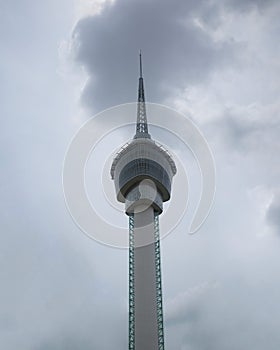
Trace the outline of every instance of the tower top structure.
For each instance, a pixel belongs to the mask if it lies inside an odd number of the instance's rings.
[[[152,206],[156,212],[161,213],[163,208],[161,203],[170,200],[172,179],[176,172],[176,166],[174,161],[168,151],[161,145],[152,139],[148,131],[148,126],[144,90],[144,86],[142,66],[142,56],[140,51],[139,58],[140,73],[138,90],[137,113],[136,132],[132,140],[125,144],[116,155],[111,166],[111,177],[115,182],[115,187],[117,196],[117,200],[126,204],[126,212],[128,216],[133,211],[135,206],[139,204],[139,198],[143,202],[146,195],[148,203],[150,200]],[[156,190],[156,196],[151,189],[145,190],[141,184],[141,192],[138,187],[143,180],[150,180],[154,183]],[[143,193],[146,191],[145,195]]]

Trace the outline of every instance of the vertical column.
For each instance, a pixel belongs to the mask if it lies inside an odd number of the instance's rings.
[[[134,243],[135,247],[134,252],[134,286],[135,308],[135,350],[158,350],[158,320],[156,270],[155,240],[154,219],[154,209],[150,207],[142,211],[141,208],[137,207],[134,213]],[[144,241],[146,245],[142,245]]]

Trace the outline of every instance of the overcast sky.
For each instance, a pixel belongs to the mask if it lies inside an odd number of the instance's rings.
[[[95,0],[49,0],[41,2],[30,0],[0,2],[0,22],[1,54],[0,59],[1,157],[0,310],[0,348],[8,350],[127,349],[127,273],[128,251],[108,247],[89,239],[75,225],[65,207],[61,178],[64,155],[71,139],[79,127],[94,114],[117,104],[136,101],[139,47],[143,50],[146,100],[168,105],[190,117],[204,134],[211,147],[216,162],[217,176],[217,191],[212,211],[199,232],[192,236],[186,234],[192,213],[187,213],[174,232],[162,241],[162,258],[166,349],[191,350],[277,350],[280,344],[280,309],[279,302],[280,276],[280,188],[279,184],[280,86],[280,3],[276,0],[173,0],[116,0],[112,3]],[[180,148],[177,155],[184,161],[188,149]]]

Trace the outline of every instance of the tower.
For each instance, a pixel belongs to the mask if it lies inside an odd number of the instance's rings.
[[[152,139],[148,131],[148,127],[144,91],[144,83],[142,73],[142,61],[140,51],[140,72],[138,93],[136,132],[133,139],[119,150],[113,161],[111,168],[111,175],[115,185],[117,200],[125,204],[125,211],[129,218],[129,350],[164,350],[164,344],[161,271],[160,249],[159,216],[163,210],[163,202],[170,200],[172,179],[176,172],[176,166],[170,155],[164,147]]]

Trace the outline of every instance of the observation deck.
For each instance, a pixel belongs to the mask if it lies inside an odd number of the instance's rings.
[[[117,200],[124,203],[128,200],[133,201],[130,192],[142,183],[140,193],[142,200],[146,196],[148,200],[157,200],[153,203],[154,209],[160,213],[162,212],[162,202],[168,201],[170,199],[172,178],[176,173],[176,166],[174,161],[168,151],[160,144],[149,138],[136,138],[124,145],[119,151],[114,159],[111,168],[111,176],[115,183],[115,185]],[[150,180],[150,187],[154,187],[154,191],[152,188],[148,192],[153,192],[150,197],[144,188],[149,184],[142,181],[144,180]],[[158,193],[154,193],[155,189]]]

